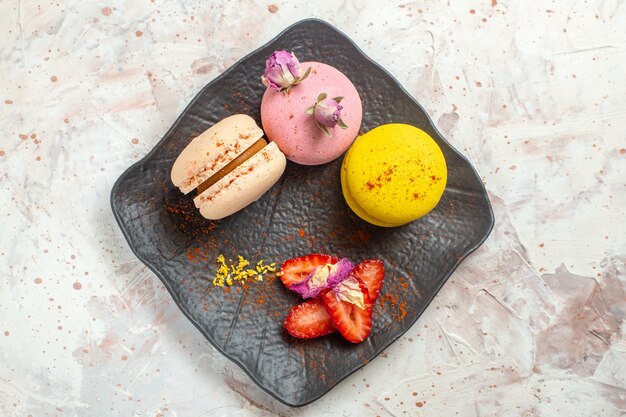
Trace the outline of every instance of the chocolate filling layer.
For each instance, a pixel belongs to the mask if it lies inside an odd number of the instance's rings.
[[[198,195],[199,195],[223,178],[265,147],[267,143],[263,138],[260,138],[230,162],[198,186],[196,190]]]

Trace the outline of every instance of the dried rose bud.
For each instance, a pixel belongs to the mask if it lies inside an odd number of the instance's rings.
[[[337,125],[342,128],[347,128],[347,125],[341,120],[341,111],[344,107],[339,104],[344,97],[340,97],[328,98],[326,93],[322,93],[318,96],[315,104],[307,109],[305,113],[314,115],[316,125],[329,137],[333,136],[328,129],[336,126]]]
[[[317,297],[323,289],[332,288],[348,277],[354,266],[349,260],[345,258],[334,264],[326,264],[318,267],[308,275],[305,280],[289,287],[292,290],[296,292],[306,299]]]
[[[261,78],[263,85],[276,91],[287,92],[295,85],[301,82],[310,74],[311,68],[308,68],[304,75],[300,76],[299,62],[293,53],[286,51],[274,51],[266,61],[266,65],[264,73]]]

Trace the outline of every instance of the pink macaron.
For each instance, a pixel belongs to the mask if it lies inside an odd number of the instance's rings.
[[[299,84],[294,86],[288,93],[279,92],[268,88],[264,94],[261,106],[262,125],[268,139],[275,142],[288,159],[302,165],[319,165],[335,160],[345,152],[356,138],[361,127],[362,113],[362,104],[358,92],[350,80],[340,71],[326,64],[315,62],[304,62],[299,64],[303,72],[311,67],[310,75]],[[329,130],[333,137],[328,137],[316,124],[313,116],[305,111],[315,104],[320,93],[326,93],[328,97],[343,97],[341,117],[347,128],[341,128],[338,124]]]

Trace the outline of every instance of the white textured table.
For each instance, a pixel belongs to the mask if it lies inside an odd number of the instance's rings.
[[[626,340],[622,323],[626,316],[626,82],[626,3],[620,0],[590,1],[437,0],[363,6],[354,1],[286,2],[230,1],[226,2],[137,0],[123,2],[3,0],[0,9],[0,416],[339,416],[513,416],[623,416],[626,411]],[[489,190],[497,221],[489,240],[460,266],[416,325],[379,357],[310,406],[292,410],[263,393],[235,366],[220,356],[178,310],[157,278],[132,255],[115,223],[109,205],[109,192],[118,175],[150,150],[200,88],[240,58],[267,41],[291,23],[310,16],[324,18],[346,33],[370,56],[391,72],[425,107],[445,137],[475,165]]]

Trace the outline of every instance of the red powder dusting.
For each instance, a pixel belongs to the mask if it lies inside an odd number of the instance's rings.
[[[277,6],[274,4],[269,4],[267,8],[270,13],[276,13],[278,10],[278,6]]]
[[[424,403],[423,402],[419,402],[419,401],[414,404],[418,407],[423,407]]]
[[[139,139],[137,138],[133,138],[131,141],[131,143],[136,145],[137,144],[139,143]]]
[[[208,225],[204,222],[198,223],[197,209],[192,204],[188,204],[181,200],[176,201],[164,201],[164,210],[169,214],[177,229],[184,233],[189,237],[194,238],[202,237],[205,248],[196,248],[198,254],[202,251],[207,252],[216,248],[218,244],[217,237],[213,235],[213,230],[217,227],[216,223],[209,223]],[[167,193],[167,187],[164,186],[164,192]],[[207,261],[209,259],[200,259],[196,257],[199,260]],[[193,253],[194,249],[189,249]]]
[[[5,151],[4,150],[0,150],[0,157],[6,156],[5,155]]]
[[[372,233],[370,233],[362,229],[358,229],[356,233],[356,236],[359,241],[363,244],[367,244],[372,236]]]
[[[34,283],[36,284],[40,284],[42,283],[42,279],[38,277],[34,279]]]
[[[469,13],[471,14],[475,14],[477,12],[473,9],[470,9]]]
[[[112,9],[109,7],[103,7],[101,11],[104,16],[110,16],[112,12]]]
[[[407,313],[406,308],[406,302],[402,302],[399,307],[398,311],[399,311],[398,317],[395,319],[400,322],[405,317]]]
[[[122,357],[121,355],[121,360],[124,361],[126,361],[128,359],[127,355],[123,355]]]
[[[397,165],[395,165],[386,170],[375,179],[374,180],[370,180],[365,184],[365,188],[370,191],[376,188],[381,188],[385,183],[389,183],[391,181]]]
[[[13,104],[13,101],[9,99],[7,99],[3,102],[5,102],[5,104]]]
[[[626,150],[625,148],[621,148],[619,152],[622,156],[623,155],[626,154]]]
[[[477,87],[481,87],[482,85],[483,84],[479,81],[476,81],[475,84]]]
[[[82,288],[82,284],[80,282],[76,282],[73,284],[73,288],[76,290],[80,290]]]
[[[28,135],[26,134],[19,134],[19,138],[23,140],[24,140],[28,139]]]
[[[403,321],[407,313],[407,304],[405,301],[401,301],[398,295],[388,292],[379,296],[379,302],[382,308],[386,310],[394,320],[395,320],[399,323]],[[408,284],[406,278],[402,277],[394,277],[388,281],[394,285],[398,285],[403,288],[408,288]]]
[[[36,133],[32,133],[30,136],[31,139],[35,139],[37,137]]]
[[[495,7],[497,4],[497,0],[492,0],[491,3],[492,7]]]
[[[299,228],[298,233],[300,237],[304,237],[306,236],[305,231],[301,228]]]
[[[135,32],[136,37],[141,37],[143,35],[143,31],[139,31],[139,30]]]
[[[57,82],[58,79],[57,76],[53,75],[54,76],[51,76],[50,80],[53,82]]]
[[[195,263],[199,262],[207,264],[214,261],[214,259],[208,259],[214,257],[214,252],[219,245],[218,238],[214,235],[213,231],[216,227],[215,223],[210,225],[194,229],[190,227],[189,231],[193,233],[193,235],[197,237],[202,236],[203,243],[197,247],[188,249],[186,256],[189,261]]]
[[[42,160],[41,159],[41,156],[37,156],[35,159],[38,161]]]

